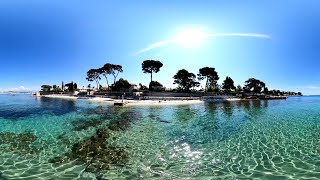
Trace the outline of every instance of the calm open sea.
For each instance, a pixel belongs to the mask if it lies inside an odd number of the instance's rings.
[[[47,98],[36,98],[29,95],[0,95],[0,179],[123,179],[263,179],[319,179],[320,175],[320,96],[291,97],[286,100],[260,101],[239,101],[220,103],[207,103],[194,105],[172,106],[115,107],[102,102],[93,102],[86,100],[74,100]]]

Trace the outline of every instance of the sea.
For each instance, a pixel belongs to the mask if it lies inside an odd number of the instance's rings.
[[[200,180],[223,179],[320,179],[320,96],[289,97],[285,100],[253,100],[205,103],[190,105],[147,106],[115,106],[106,102],[99,102],[82,99],[71,99],[36,97],[29,95],[2,95],[0,97],[0,180],[77,179],[195,179]]]

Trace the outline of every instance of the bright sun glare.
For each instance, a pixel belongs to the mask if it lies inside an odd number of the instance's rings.
[[[207,33],[206,33],[199,29],[189,29],[181,32],[176,36],[175,41],[176,42],[180,44],[185,47],[190,48],[195,47],[199,45],[208,37]]]

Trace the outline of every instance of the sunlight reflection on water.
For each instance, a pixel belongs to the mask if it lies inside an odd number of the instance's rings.
[[[320,132],[319,112],[320,108],[320,97],[291,98],[287,100],[271,101],[246,101],[190,105],[185,106],[137,107],[118,107],[78,100],[71,102],[67,100],[36,99],[26,96],[10,97],[0,96],[0,132],[2,137],[12,137],[16,133],[25,133],[22,137],[33,137],[32,134],[36,135],[36,140],[30,145],[38,147],[39,151],[34,151],[16,138],[17,143],[9,143],[4,146],[0,144],[0,169],[3,177],[14,179],[18,176],[30,177],[36,175],[54,178],[61,177],[77,178],[86,177],[93,179],[100,174],[113,179],[126,178],[130,179],[171,178],[192,178],[199,179],[203,178],[232,179],[267,179],[280,178],[284,179],[317,178],[319,174],[320,151],[318,147]],[[112,166],[109,170],[97,173],[82,173],[84,166],[67,161],[58,165],[47,162],[49,159],[70,151],[73,145],[81,140],[90,138],[97,128],[107,128],[108,136],[108,145],[124,149],[129,154],[128,163],[124,166]],[[34,154],[21,154],[17,157],[13,150],[20,150]],[[17,168],[16,165],[24,162],[31,162],[25,167]],[[9,106],[14,116],[6,114]]]

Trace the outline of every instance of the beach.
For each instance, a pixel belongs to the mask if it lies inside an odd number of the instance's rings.
[[[195,99],[177,98],[173,99],[169,97],[165,98],[161,98],[160,100],[156,99],[142,100],[130,100],[124,99],[122,102],[122,99],[116,99],[101,97],[81,97],[62,95],[42,95],[42,97],[50,98],[54,98],[73,99],[78,99],[99,102],[105,102],[109,104],[118,103],[123,103],[123,105],[130,106],[147,106],[152,105],[150,106],[158,105],[156,106],[171,105],[182,105],[197,104],[205,102],[199,99]]]
[[[168,105],[184,105],[197,104],[204,103],[204,101],[198,100],[124,100],[125,105],[130,106],[146,106],[155,105],[159,106]]]

